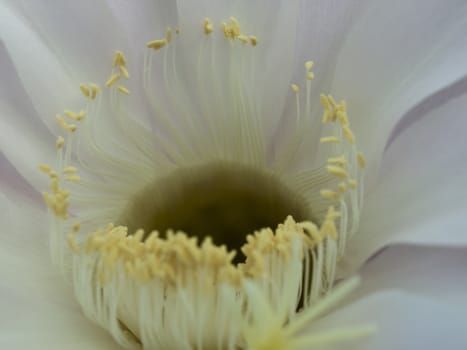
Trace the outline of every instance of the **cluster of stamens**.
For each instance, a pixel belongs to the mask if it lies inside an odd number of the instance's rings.
[[[54,219],[52,241],[66,242],[72,253],[68,260],[72,266],[76,295],[86,314],[105,327],[123,344],[129,339],[120,337],[129,330],[141,343],[150,342],[164,345],[164,339],[152,340],[149,325],[138,324],[137,317],[122,306],[111,290],[119,290],[137,300],[149,285],[163,300],[144,294],[150,304],[158,312],[165,315],[160,327],[172,327],[171,322],[177,323],[176,314],[172,318],[167,291],[180,289],[180,295],[196,304],[205,292],[220,302],[224,297],[235,303],[230,311],[244,317],[242,309],[248,302],[248,291],[243,287],[247,284],[265,289],[272,302],[283,302],[288,294],[293,297],[287,301],[287,315],[281,322],[292,319],[297,307],[297,295],[302,295],[304,308],[309,306],[331,287],[334,279],[335,260],[325,267],[335,256],[334,247],[336,243],[341,256],[345,245],[346,235],[355,231],[362,190],[358,179],[365,164],[363,154],[355,149],[355,138],[348,121],[345,101],[337,103],[331,95],[321,95],[321,103],[324,109],[322,124],[331,128],[331,134],[320,139],[320,144],[329,144],[332,149],[324,167],[336,188],[323,188],[318,194],[326,201],[332,201],[318,225],[310,221],[297,222],[290,216],[275,229],[263,228],[246,236],[245,244],[240,248],[246,260],[236,266],[233,261],[236,252],[214,244],[209,236],[201,240],[178,231],[129,232],[127,227],[110,225],[95,229],[85,237],[79,235],[82,226],[70,209],[70,184],[81,182],[77,167],[72,166],[73,136],[77,132],[79,123],[86,119],[92,110],[82,110],[76,113],[68,110],[57,116],[57,121],[68,136],[66,140],[61,135],[57,140],[57,171],[42,163],[39,169],[50,177],[50,192],[44,192],[43,197]],[[104,85],[110,90],[129,95],[129,90],[123,85],[116,85],[122,80],[131,78],[127,68],[127,60],[121,51],[116,51],[110,76]],[[238,20],[231,16],[230,23],[224,22],[220,25],[225,39],[255,46],[259,43],[256,36],[243,34]],[[87,109],[103,94],[96,83],[80,84],[81,93],[87,98]],[[147,42],[147,48],[157,51],[169,45],[172,39],[172,29],[167,27],[165,38]],[[297,108],[297,127],[301,123],[300,108],[300,87],[292,83],[292,91],[296,94]],[[313,63],[309,61],[304,64],[308,95],[310,83],[314,76],[311,70]],[[202,22],[202,30],[207,36],[214,31],[214,25],[208,17]],[[346,200],[354,204],[352,225],[349,224]],[[60,248],[58,262],[64,262],[67,254]],[[225,297],[225,285],[232,288],[234,294]],[[151,320],[155,316],[146,313],[140,320]],[[243,331],[239,328],[232,332],[234,338]],[[307,95],[306,115],[309,115],[309,99]],[[228,348],[238,347],[237,338]],[[219,345],[223,340],[220,334],[216,339]],[[67,231],[66,240],[62,237],[63,231]],[[139,304],[137,311],[144,313]],[[108,306],[100,308],[99,302]],[[197,310],[195,304],[190,311]]]

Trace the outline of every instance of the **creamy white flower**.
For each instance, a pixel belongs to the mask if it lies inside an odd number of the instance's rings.
[[[129,348],[140,342],[146,347],[227,346],[243,345],[247,338],[242,327],[232,327],[249,321],[242,305],[255,308],[249,297],[259,291],[271,305],[281,305],[280,327],[288,319],[293,324],[297,296],[302,288],[305,308],[332,285],[337,259],[350,257],[345,250],[346,242],[357,229],[362,195],[360,168],[365,162],[357,150],[344,103],[337,104],[329,96],[323,96],[324,124],[332,126],[327,130],[318,128],[316,103],[312,103],[311,63],[301,63],[302,75],[289,80],[295,65],[294,41],[298,4],[287,4],[273,22],[250,5],[246,10],[206,7],[205,14],[197,18],[196,9],[181,3],[169,31],[158,29],[159,39],[149,41],[148,48],[159,51],[140,58],[141,47],[133,47],[127,60],[120,50],[116,53],[104,91],[94,83],[81,84],[81,90],[90,102],[82,109],[76,99],[63,114],[77,124],[71,124],[61,116],[57,118],[67,137],[57,139],[58,158],[53,170],[44,165],[40,168],[52,178],[51,193],[44,196],[54,216],[50,229],[53,259],[71,279],[76,296],[87,315],[109,330],[119,343]],[[286,203],[266,226],[272,226],[290,213],[306,221],[296,224],[291,218],[276,231],[277,239],[272,239],[271,232],[262,231],[243,249],[247,259],[245,267],[235,268],[229,263],[233,256],[206,240],[199,246],[181,234],[169,235],[166,241],[140,232],[128,237],[124,227],[103,227],[111,221],[130,226],[130,230],[143,227],[149,230],[171,228],[187,214],[182,213],[174,219],[164,211],[176,211],[187,197],[176,194],[180,187],[194,198],[207,197],[199,183],[207,181],[218,183],[222,193],[231,193],[227,199],[229,213],[239,191],[243,201],[258,200],[257,193],[272,193],[273,202]],[[395,121],[385,108],[381,113],[381,133],[387,135]],[[384,142],[368,142],[372,164],[377,164]],[[22,62],[21,48],[6,35],[7,47],[15,61]],[[363,259],[379,245],[359,242],[360,252],[350,258]],[[146,222],[142,210],[155,213],[159,220],[168,220],[162,228]],[[456,23],[441,43],[441,48],[457,35],[460,27]],[[312,268],[312,280],[302,285],[302,259],[305,259],[305,272]],[[205,276],[210,284],[219,279],[231,286],[226,289],[218,281],[212,292],[198,276]],[[6,29],[10,31],[19,24],[8,15]],[[244,278],[257,284],[252,291],[243,287]],[[289,81],[291,85],[292,103],[285,105]],[[145,63],[132,69],[129,62],[139,58]],[[332,204],[339,209],[340,220],[334,229],[336,217]],[[215,230],[207,224],[214,220],[202,220],[201,228]],[[38,110],[45,107],[40,97],[34,104]],[[86,241],[79,231],[94,232]],[[116,85],[128,78],[137,84]],[[188,217],[187,228],[199,222]],[[68,186],[71,192],[71,207],[68,211]],[[77,67],[86,67],[86,62],[75,62]],[[337,147],[326,147],[328,142],[336,142]],[[316,147],[322,134],[323,147]],[[148,188],[157,199],[148,198]],[[264,271],[269,271],[267,280],[262,280]],[[210,199],[218,205],[215,192]],[[80,181],[75,188],[67,183]],[[232,224],[249,220],[229,220]],[[370,8],[369,15],[381,8]],[[210,294],[215,303],[207,303]],[[222,331],[213,333],[214,325]],[[23,80],[32,77],[21,73]],[[78,163],[81,177],[76,175]]]

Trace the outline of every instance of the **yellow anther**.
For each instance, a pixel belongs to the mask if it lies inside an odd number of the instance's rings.
[[[84,96],[89,98],[90,97],[90,93],[89,89],[86,85],[82,84],[80,84],[80,89]]]
[[[333,108],[332,110],[331,104],[328,97],[325,95],[321,94],[320,97],[320,101],[322,105],[324,110],[323,114],[322,123],[325,124],[329,122],[332,118],[333,112]]]
[[[80,111],[80,113],[75,113],[71,111],[67,110],[64,111],[65,116],[73,120],[80,121],[85,118],[86,114],[85,111]]]
[[[362,152],[358,152],[357,154],[357,158],[359,165],[361,168],[365,168],[366,165],[366,161],[363,153]]]
[[[332,175],[342,178],[346,178],[348,177],[348,173],[342,168],[338,166],[328,165],[327,167],[326,165],[326,170]]]
[[[172,31],[170,27],[167,27],[166,30],[166,39],[167,43],[170,43],[172,38]]]
[[[340,141],[340,139],[338,137],[334,136],[330,136],[328,137],[324,137],[320,138],[320,143],[339,143]]]
[[[230,17],[230,20],[232,24],[232,33],[234,38],[238,37],[241,33],[241,31],[239,23],[235,17]]]
[[[351,189],[356,189],[357,187],[357,181],[353,179],[349,179],[351,180],[348,180],[349,186]]]
[[[80,180],[80,176],[76,175],[72,175],[65,177],[65,181],[75,182],[79,182]]]
[[[244,35],[238,35],[238,37],[237,37],[242,43],[244,45],[248,44],[248,37]]]
[[[313,66],[314,62],[312,61],[308,61],[305,63],[305,67],[307,71],[310,71]]]
[[[291,84],[291,89],[292,89],[294,93],[299,93],[299,87],[295,84]]]
[[[120,73],[117,73],[113,74],[105,84],[108,87],[110,87],[116,83],[120,78]]]
[[[130,91],[128,89],[121,85],[120,84],[117,88],[119,91],[127,95],[130,95]]]
[[[343,156],[338,157],[330,158],[329,158],[327,163],[339,165],[339,166],[343,166],[347,163],[347,159]]]
[[[335,118],[336,116],[342,126],[349,126],[349,123],[346,112],[340,110],[335,113]]]
[[[123,76],[125,79],[129,79],[130,76],[128,70],[123,66],[119,66],[120,71]]]
[[[118,66],[123,65],[123,66],[126,65],[126,59],[124,55],[121,51],[116,51],[114,57],[112,65],[114,69],[115,68]]]
[[[228,24],[224,22],[222,23],[222,27],[224,34],[225,38],[230,39],[234,38],[233,37],[233,32],[232,28],[231,28],[227,25]]]
[[[307,72],[306,77],[307,80],[311,80],[314,79],[314,73],[312,72]]]
[[[333,200],[337,200],[339,199],[339,195],[337,192],[330,190],[321,190],[320,193],[321,197],[325,199]]]
[[[52,170],[48,165],[44,164],[39,164],[38,166],[39,170],[45,173],[45,174],[49,174]]]
[[[77,243],[75,235],[73,233],[69,233],[67,236],[67,238],[69,246],[73,253],[78,254],[80,251],[78,243]]]
[[[347,187],[345,183],[343,182],[342,182],[338,184],[338,188],[341,193],[344,193],[346,191]]]
[[[77,128],[76,125],[72,124],[68,124],[63,118],[63,117],[57,114],[56,117],[56,118],[60,125],[64,130],[73,132],[76,131]]]
[[[49,175],[51,179],[58,179],[58,175],[56,171],[51,170],[48,174]]]
[[[78,170],[77,168],[72,166],[68,166],[63,169],[63,173],[66,174],[73,174],[77,172]]]
[[[328,100],[332,108],[336,109],[337,107],[338,109],[338,105],[337,103],[333,97],[332,95],[327,95]]]
[[[147,47],[156,50],[158,50],[162,48],[167,44],[167,40],[165,39],[161,39],[157,40],[151,41],[146,44]]]
[[[352,144],[356,143],[355,142],[355,137],[353,133],[347,125],[344,125],[343,128],[344,135],[349,143]]]
[[[74,233],[75,231],[75,233],[79,231],[81,227],[80,223],[78,222],[77,222],[73,224],[72,229]]]
[[[203,29],[205,34],[209,34],[213,32],[213,25],[209,18],[205,18],[203,24]]]
[[[91,90],[91,99],[95,99],[98,93],[100,93],[100,88],[97,84],[91,83],[90,82],[89,86]]]
[[[257,46],[258,41],[256,36],[251,36],[249,37],[250,41],[250,44],[253,46]]]
[[[56,147],[57,149],[61,149],[63,146],[65,141],[63,137],[61,136],[60,135],[57,139],[56,143]]]

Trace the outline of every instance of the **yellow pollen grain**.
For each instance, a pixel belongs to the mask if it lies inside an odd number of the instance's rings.
[[[124,65],[122,66],[126,65],[126,59],[123,53],[124,52],[118,51],[117,50],[114,56],[113,62],[112,64],[113,68],[116,68],[117,66]]]
[[[245,35],[240,34],[237,38],[241,41],[243,45],[249,44],[248,43],[248,37]]]
[[[125,79],[129,79],[130,77],[128,70],[123,66],[119,66],[120,71],[123,76]]]
[[[89,86],[91,90],[91,99],[95,99],[98,93],[100,93],[100,88],[97,84],[91,83],[90,82]]]
[[[328,163],[333,164],[340,165],[338,166],[343,166],[347,163],[347,159],[343,156],[338,157],[328,158]]]
[[[76,125],[72,124],[68,124],[64,119],[62,116],[57,114],[56,117],[56,118],[60,125],[65,131],[69,131],[73,132],[76,131],[77,128]]]
[[[347,125],[344,125],[343,128],[344,135],[349,143],[352,144],[356,143],[355,142],[355,137],[353,133]]]
[[[113,74],[110,78],[109,78],[105,84],[107,87],[111,87],[113,85],[120,79],[120,74],[118,73]]]
[[[331,190],[329,190],[323,189],[325,190],[321,190],[320,193],[321,197],[325,199],[336,200],[338,200],[339,196],[340,195],[336,192]]]
[[[327,171],[332,175],[342,178],[348,178],[348,173],[342,168],[337,166],[329,165],[327,166],[326,167]]]
[[[294,84],[292,84],[290,85],[293,92],[295,93],[299,93],[299,89],[298,85]]]
[[[76,175],[72,175],[65,177],[65,181],[75,182],[79,182],[80,180],[80,176]]]
[[[258,41],[256,36],[249,36],[250,44],[253,46],[257,46]]]
[[[39,170],[45,173],[45,174],[49,174],[52,170],[48,165],[44,164],[39,164],[38,166]]]
[[[151,41],[146,44],[147,47],[156,50],[158,50],[162,48],[167,44],[167,40],[165,39],[161,39],[157,40]]]
[[[209,34],[213,32],[213,25],[209,18],[205,18],[203,22],[203,29],[205,34]]]
[[[121,85],[120,84],[117,88],[119,91],[127,95],[130,95],[130,91],[128,89]]]
[[[357,154],[357,158],[359,165],[362,169],[365,168],[366,164],[366,161],[363,153],[362,152],[358,152]]]
[[[80,89],[84,96],[89,98],[90,96],[90,92],[87,86],[83,84],[80,84]]]
[[[56,147],[57,149],[61,149],[63,146],[65,141],[63,137],[61,136],[59,136],[56,141]]]
[[[338,137],[334,136],[327,136],[329,137],[324,137],[320,138],[320,143],[339,143],[340,141],[340,139]]]
[[[73,174],[77,172],[78,170],[77,168],[72,166],[69,166],[63,169],[63,171],[64,174]]]

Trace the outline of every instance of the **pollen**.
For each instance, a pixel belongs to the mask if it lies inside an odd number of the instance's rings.
[[[111,87],[112,86],[120,79],[120,75],[119,73],[115,73],[109,78],[105,84],[107,87]]]
[[[151,41],[146,44],[147,47],[156,50],[158,50],[162,48],[167,44],[167,40],[165,39],[161,39],[157,40]]]
[[[203,24],[204,33],[207,34],[209,34],[213,32],[213,25],[210,19],[209,18],[205,18]]]

